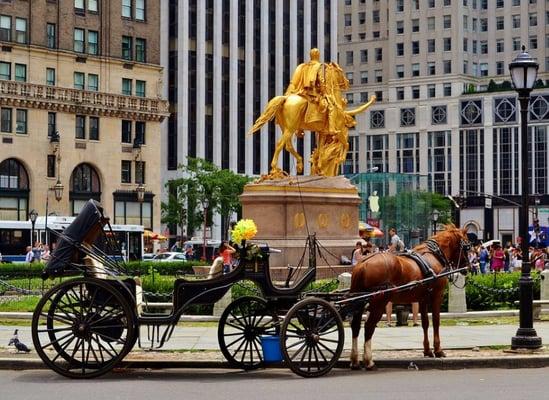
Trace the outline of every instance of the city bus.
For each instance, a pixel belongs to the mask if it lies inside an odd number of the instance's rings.
[[[34,233],[31,221],[10,221],[0,220],[0,251],[2,262],[24,262],[26,253],[27,246],[31,246],[37,241],[49,245],[50,250],[54,248],[57,241],[57,235],[50,232],[46,235],[46,217],[38,217],[34,226]],[[144,227],[141,225],[121,225],[113,224],[111,226],[117,242],[120,248],[121,256],[125,260],[142,260],[144,247],[143,242]],[[57,232],[62,232],[76,217],[56,216],[48,216],[47,223],[48,230],[53,230]],[[35,235],[32,239],[30,235]]]

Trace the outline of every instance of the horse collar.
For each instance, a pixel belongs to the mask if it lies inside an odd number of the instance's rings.
[[[431,239],[427,239],[425,243],[427,247],[432,253],[435,257],[439,259],[445,270],[448,266],[451,269],[449,270],[453,269],[453,263],[449,260],[441,249],[438,243]]]

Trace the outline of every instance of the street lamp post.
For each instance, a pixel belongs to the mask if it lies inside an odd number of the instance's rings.
[[[203,252],[202,256],[205,261],[206,259],[206,233],[207,217],[207,213],[209,205],[209,201],[207,198],[202,201],[203,207],[204,218],[203,225]]]
[[[438,210],[434,209],[432,213],[433,230],[433,234],[434,236],[437,232],[437,222],[440,214]]]
[[[511,349],[523,348],[528,349],[536,349],[542,347],[542,341],[533,327],[533,282],[530,275],[529,238],[528,226],[529,212],[528,147],[528,114],[530,94],[535,84],[539,65],[526,51],[523,45],[522,51],[509,66],[511,77],[520,102],[521,130],[521,204],[519,219],[519,227],[521,239],[522,262],[521,277],[519,281],[520,295],[520,325],[516,334],[512,339]]]
[[[48,224],[49,204],[49,192],[53,190],[55,198],[58,203],[62,198],[64,187],[60,181],[60,157],[59,153],[60,143],[60,136],[58,130],[52,133],[50,140],[50,145],[52,146],[54,155],[55,155],[57,168],[56,169],[57,181],[55,185],[47,189],[46,196],[46,202],[45,225],[44,229],[45,233],[45,240],[46,244],[49,244],[48,237],[47,228]]]
[[[38,215],[37,211],[33,209],[32,209],[29,214],[29,218],[31,222],[31,237],[30,244],[32,248],[34,241],[35,224],[38,216]]]

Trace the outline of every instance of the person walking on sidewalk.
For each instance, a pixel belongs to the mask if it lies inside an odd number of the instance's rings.
[[[488,261],[489,255],[488,250],[483,246],[482,245],[479,253],[480,273],[485,275],[486,271],[486,265]]]

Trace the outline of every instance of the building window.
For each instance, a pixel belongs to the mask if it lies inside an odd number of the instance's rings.
[[[368,92],[360,92],[360,99],[361,103],[364,103],[368,101]]]
[[[396,135],[397,143],[397,148],[396,155],[398,167],[398,173],[417,173],[419,170],[419,137],[418,133],[402,133]]]
[[[1,108],[0,111],[0,130],[1,132],[10,133],[12,132],[12,109],[10,108]]]
[[[146,62],[146,40],[141,38],[136,38],[135,45],[136,46],[135,53],[135,60],[139,62]]]
[[[361,78],[361,84],[368,84],[368,71],[362,71],[360,72]]]
[[[448,74],[452,72],[452,65],[451,60],[444,60],[443,63],[443,70],[445,74]]]
[[[529,16],[529,26],[533,27],[538,25],[537,22],[537,13],[530,13]]]
[[[122,17],[127,18],[132,18],[132,0],[122,0]]]
[[[25,134],[27,133],[27,110],[23,109],[17,109],[16,112],[16,133]]]
[[[404,43],[397,43],[396,46],[396,55],[399,56],[404,56]]]
[[[396,24],[396,33],[399,34],[403,34],[404,32],[404,21],[397,21]]]
[[[375,95],[377,100],[375,100],[379,102],[383,101],[383,91],[379,90],[381,91],[375,91]]]
[[[127,160],[122,160],[121,163],[121,183],[131,183],[131,166],[132,162]]]
[[[375,75],[375,82],[380,83],[383,81],[383,74],[382,70],[376,70],[374,71]]]
[[[96,31],[90,31],[92,30],[88,31],[88,53],[92,55],[96,55],[99,54],[98,37],[98,32]]]
[[[135,3],[135,19],[139,21],[145,21],[146,17],[146,3],[145,5],[146,0],[136,0]]]
[[[429,183],[429,189],[443,195],[451,193],[451,131],[436,131],[432,132],[428,132],[428,161]]]
[[[419,32],[420,30],[420,28],[419,19],[412,19],[412,32]]]
[[[419,99],[420,97],[420,87],[418,86],[412,86],[412,98],[415,99]]]
[[[404,108],[400,110],[400,126],[405,127],[410,126],[414,126],[415,124],[415,108]]]
[[[452,95],[452,87],[451,83],[444,83],[443,86],[443,93],[445,97],[453,96]]]
[[[447,122],[447,107],[445,106],[433,106],[432,109],[432,124],[446,124]]]
[[[22,18],[16,18],[15,21],[15,30],[16,28],[15,37],[15,41],[18,43],[26,44],[27,42],[27,20]]]
[[[384,128],[385,126],[384,110],[374,110],[370,112],[370,125],[372,129],[380,128]]]
[[[121,142],[124,143],[131,143],[132,141],[132,121],[126,120],[122,120],[121,131]]]
[[[512,39],[513,43],[513,51],[519,51],[521,46],[520,39],[520,37],[515,37]]]
[[[85,32],[83,29],[75,28],[74,31],[74,51],[80,53],[84,53],[85,48],[84,39]]]
[[[56,155],[47,155],[47,177],[52,178],[54,178],[56,175],[55,171],[56,169]]]
[[[74,5],[75,11],[80,13],[84,13],[85,9],[85,0],[74,0]]]
[[[28,212],[29,182],[28,175],[25,169],[19,162],[12,158],[8,158],[0,163],[0,193],[4,194],[0,198],[0,220],[19,220],[24,221],[28,220]],[[23,252],[27,243],[23,243],[18,252]]]
[[[427,74],[430,75],[436,75],[436,67],[435,62],[428,62],[427,65]]]
[[[537,36],[530,36],[529,39],[529,48],[532,49],[537,49],[538,45],[538,43]]]
[[[94,74],[88,74],[88,90],[93,91],[98,91],[99,87],[99,79],[98,75]]]
[[[443,41],[443,45],[444,51],[450,51],[452,50],[451,39],[452,38],[444,38]]]
[[[404,100],[404,88],[402,87],[397,87],[396,90],[396,99],[399,100]]]
[[[0,62],[0,79],[3,80],[11,80],[11,63],[5,62]]]
[[[352,65],[354,61],[353,58],[354,58],[353,55],[354,55],[353,51],[346,51],[346,65]]]
[[[101,201],[101,188],[99,176],[96,170],[90,164],[82,163],[77,166],[72,172],[70,179],[70,189],[69,198],[72,204],[72,215],[77,215],[88,200],[91,198],[97,201]]]
[[[471,125],[482,124],[482,115],[483,111],[482,106],[482,100],[468,100],[464,101],[461,101],[461,125],[464,126]]]
[[[146,143],[146,134],[145,136],[146,128],[146,123],[143,121],[136,121],[135,124],[135,138],[137,142],[141,145],[147,144]]]
[[[388,171],[388,158],[389,160],[388,151],[388,135],[383,135],[378,134],[374,135],[366,135],[366,157],[367,165],[371,168],[376,168],[377,166],[379,172],[384,172]]]
[[[48,137],[50,137],[57,131],[56,126],[56,113],[54,112],[48,112]]]
[[[352,72],[348,72],[345,74],[346,76],[347,81],[348,79],[349,85],[353,85],[354,80],[353,76],[354,78],[354,73]]]
[[[434,31],[436,28],[436,22],[435,17],[428,17],[427,20],[427,27],[428,31]]]
[[[55,75],[55,69],[53,68],[46,68],[46,85],[53,86],[55,86],[55,80],[56,82]]]
[[[132,49],[133,43],[132,45],[133,40],[132,37],[126,36],[122,36],[122,58],[126,60],[132,60]]]
[[[404,0],[396,0],[396,11],[399,12],[403,12],[404,10]]]
[[[47,34],[47,47],[53,49],[57,47],[56,32],[56,25],[52,23],[47,23],[47,28],[46,26]]]
[[[27,80],[27,72],[26,65],[22,64],[15,64],[15,80],[21,82],[26,82]]]
[[[451,29],[451,15],[444,15],[443,18],[443,28],[446,29]]]
[[[496,74],[499,75],[503,75],[505,74],[505,70],[504,63],[505,62],[499,61],[497,62],[496,63]]]
[[[10,16],[0,15],[0,40],[5,41],[11,41],[11,18]]]
[[[145,229],[152,229],[152,202],[146,200],[142,203],[135,201],[121,200],[120,202],[117,198],[117,193],[115,193],[115,213],[114,220],[116,224],[126,224],[143,225]]]
[[[500,53],[504,52],[504,40],[502,39],[498,39],[496,42],[496,52]]]
[[[381,62],[383,58],[383,49],[381,48],[376,48],[375,51],[375,56],[376,62]]]
[[[414,54],[415,55],[420,53],[420,48],[419,41],[412,41],[412,54]]]
[[[78,139],[85,139],[85,122],[86,116],[76,115],[75,122],[75,138]]]
[[[435,98],[436,96],[436,85],[434,84],[429,84],[427,87],[427,94],[429,98]]]
[[[88,0],[88,11],[90,11],[96,13],[98,12],[98,0]]]
[[[125,95],[131,96],[132,94],[132,79],[122,78],[122,94]]]
[[[92,140],[99,140],[99,118],[97,117],[89,117],[89,139]]]
[[[412,72],[412,76],[415,77],[420,76],[420,64],[418,63],[413,63],[411,67]]]
[[[136,80],[135,85],[135,95],[139,97],[145,97],[146,95],[146,81]]]
[[[404,66],[402,65],[397,65],[395,70],[397,78],[403,78],[404,76]]]
[[[499,30],[504,30],[505,26],[504,25],[504,17],[502,16],[498,16],[500,17],[496,17],[496,29]]]
[[[85,74],[81,72],[74,72],[74,87],[75,89],[84,90],[85,88]]]
[[[436,50],[436,40],[434,39],[428,39],[427,42],[427,51],[430,53],[434,53]]]
[[[352,26],[352,15],[350,14],[344,14],[344,25],[345,27],[349,27]]]
[[[507,98],[498,98],[494,99],[494,123],[516,123],[516,99],[513,97],[509,97]]]
[[[512,27],[513,29],[517,29],[520,28],[521,17],[519,13],[518,15],[512,15]]]
[[[368,50],[366,49],[362,49],[364,50],[360,50],[361,63],[367,63],[368,61]]]

